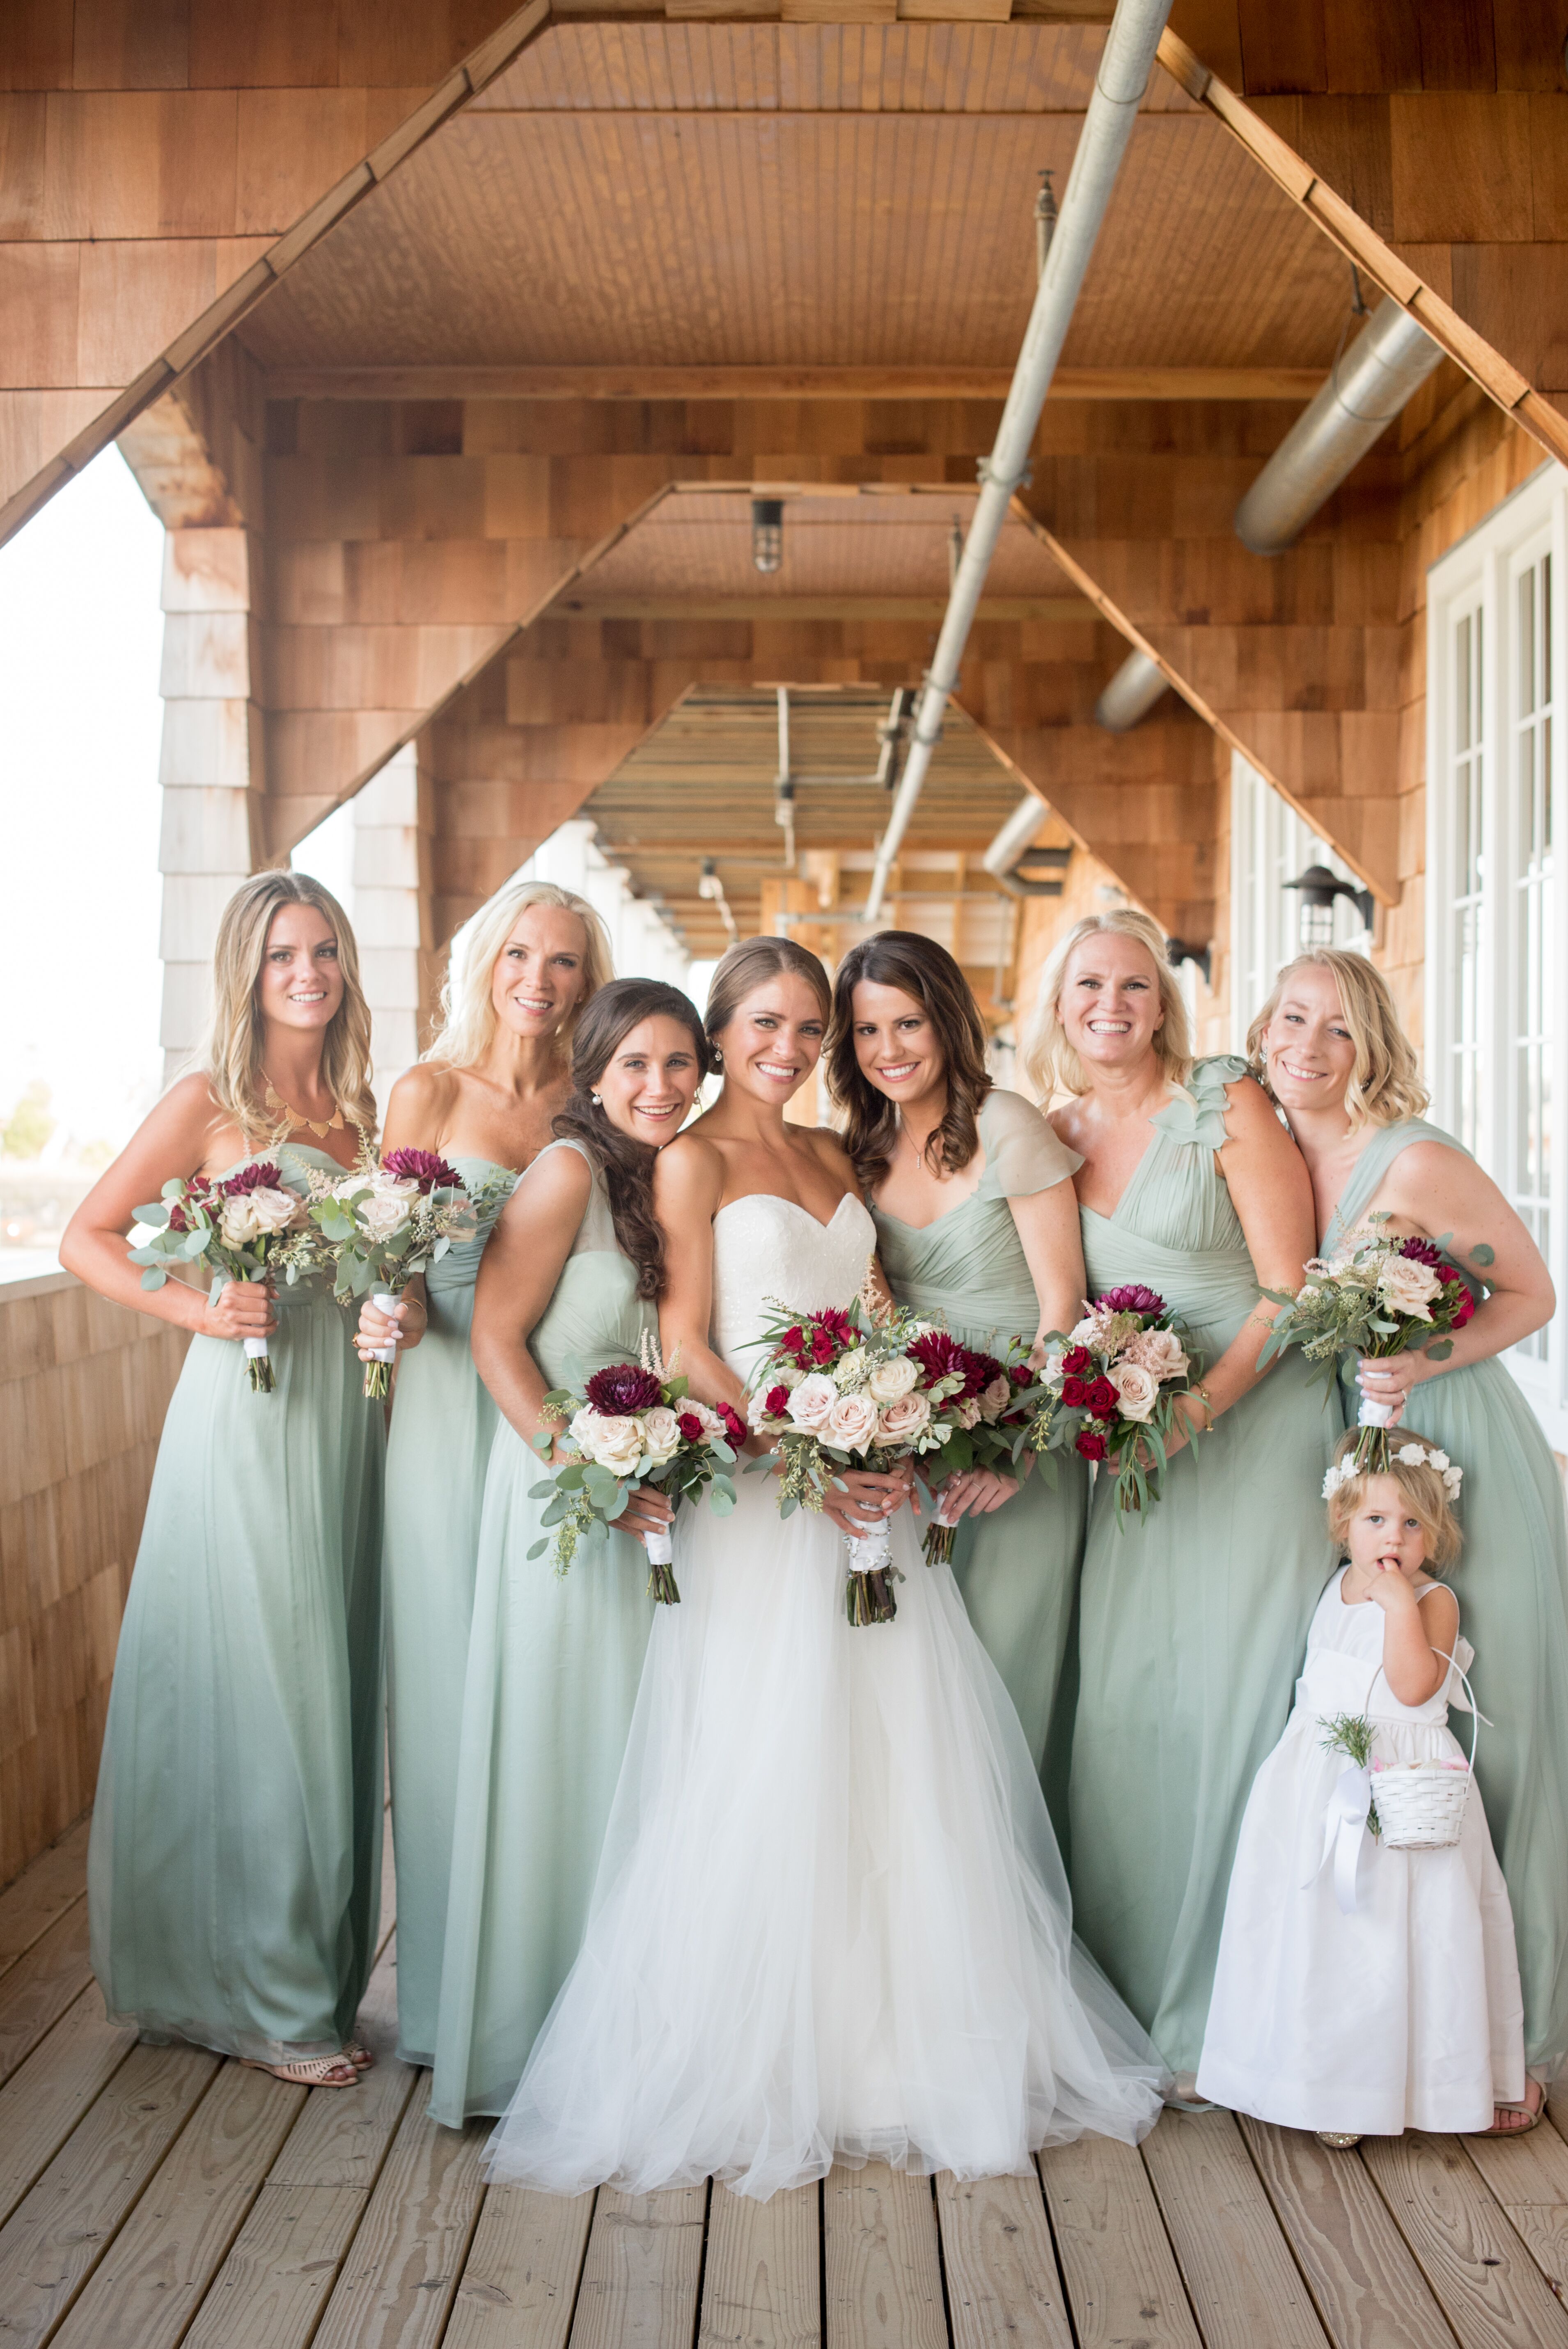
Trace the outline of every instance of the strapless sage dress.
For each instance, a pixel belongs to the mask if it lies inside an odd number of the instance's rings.
[[[166,1417],[118,1651],[91,1832],[88,1882],[93,1962],[110,2014],[154,2041],[180,2040],[274,2064],[335,2052],[347,2041],[367,1975],[379,1903],[382,1803],[380,1557],[383,1415],[366,1397],[348,1319],[325,1286],[279,1287],[272,1394],[253,1393],[239,1342],[194,1337]],[[292,1143],[269,1152],[289,1188],[304,1193],[307,1168],[343,1172],[325,1153]]]
[[[1294,1352],[1173,1461],[1149,1522],[1119,1527],[1108,1480],[1093,1496],[1080,1593],[1079,1678],[1072,1753],[1070,1867],[1076,1926],[1176,2074],[1194,2072],[1199,2062],[1233,1857],[1253,1777],[1285,1728],[1308,1627],[1334,1561],[1319,1488],[1339,1432],[1338,1413]],[[1259,1303],[1255,1270],[1214,1153],[1225,1142],[1225,1085],[1247,1078],[1244,1061],[1230,1056],[1198,1063],[1189,1091],[1152,1119],[1152,1139],[1113,1216],[1081,1212],[1090,1295],[1133,1280],[1154,1288],[1178,1313],[1212,1367]]]
[[[558,1576],[550,1552],[530,1559],[546,1503],[529,1496],[548,1471],[509,1422],[498,1421],[484,1493],[457,1775],[455,1824],[430,2108],[436,2119],[459,2127],[469,2115],[504,2112],[540,2027],[577,1952],[637,1692],[653,1614],[645,1552],[633,1537],[614,1533]],[[643,1332],[656,1333],[656,1307],[636,1297],[637,1268],[618,1249],[603,1175],[594,1168],[591,1196],[571,1255],[529,1346],[549,1385],[578,1385],[597,1369],[636,1358]]]
[[[1526,2064],[1538,2079],[1551,2081],[1568,2057],[1568,1542],[1560,1473],[1538,1421],[1501,1357],[1443,1372],[1413,1390],[1405,1413],[1410,1427],[1448,1453],[1465,1473],[1459,1510],[1465,1547],[1452,1575],[1477,1656],[1471,1674],[1479,1703],[1491,1724],[1479,1730],[1476,1777],[1512,1908],[1524,2007]],[[1434,1143],[1460,1151],[1451,1135],[1413,1118],[1380,1128],[1358,1157],[1323,1241],[1326,1254],[1365,1222],[1392,1160],[1414,1143]],[[1346,1419],[1354,1423],[1358,1400],[1353,1362],[1346,1372]]]
[[[397,1899],[397,1966],[399,2055],[406,2062],[428,2065],[433,2056],[455,1802],[460,1719],[468,1656],[480,1510],[498,1413],[473,1364],[469,1343],[475,1283],[499,1206],[488,1210],[476,1238],[452,1247],[425,1275],[429,1322],[424,1340],[399,1361],[387,1453],[383,1561],[387,1630],[387,1717]],[[479,1157],[453,1161],[455,1171],[469,1184],[511,1172]]]
[[[923,1229],[872,1206],[881,1260],[895,1298],[914,1310],[938,1316],[961,1341],[986,1350],[1016,1336],[1032,1341],[1040,1318],[1036,1290],[1008,1201],[1069,1181],[1081,1161],[1059,1141],[1034,1103],[999,1089],[989,1093],[977,1114],[985,1166],[977,1190]],[[1065,1841],[1065,1749],[1059,1773],[1046,1766],[1056,1747],[1050,1734],[1076,1593],[1089,1485],[1088,1465],[1074,1454],[1057,1455],[1055,1489],[1036,1467],[1013,1500],[995,1512],[959,1522],[951,1566],[972,1622],[1015,1704],[1057,1829]]]

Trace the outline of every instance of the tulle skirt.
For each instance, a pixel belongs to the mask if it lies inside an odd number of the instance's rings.
[[[583,1945],[489,2150],[490,2176],[568,2195],[608,2180],[634,2194],[717,2176],[757,2199],[824,2175],[835,2158],[974,2178],[1026,2171],[1032,2149],[1092,2131],[1136,2142],[1157,2118],[1164,2075],[1151,2044],[1071,1934],[1066,1878],[1016,1713],[970,1626],[949,1568],[923,1564],[907,1509],[894,1522],[895,1558],[904,1570],[894,1624],[852,1630],[843,1610],[844,1543],[831,1523],[801,1513],[780,1525],[770,1485],[752,1478],[730,1518],[683,1510],[675,1544],[681,1604],[658,1609]]]

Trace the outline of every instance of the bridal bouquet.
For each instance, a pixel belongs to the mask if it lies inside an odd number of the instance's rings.
[[[758,1342],[769,1350],[753,1384],[748,1409],[751,1428],[770,1438],[782,1459],[779,1508],[785,1518],[800,1506],[820,1511],[830,1485],[841,1485],[845,1467],[884,1473],[904,1459],[941,1452],[958,1427],[950,1407],[969,1381],[960,1346],[930,1321],[878,1299],[871,1269],[852,1304],[800,1314],[769,1299],[773,1319]],[[848,1540],[847,1614],[852,1626],[892,1620],[897,1612],[890,1533],[885,1524]]]
[[[582,1391],[560,1388],[544,1398],[544,1413],[564,1423],[572,1454],[547,1480],[531,1489],[531,1497],[549,1499],[542,1522],[556,1528],[556,1571],[565,1573],[584,1537],[599,1538],[624,1512],[633,1493],[645,1485],[665,1495],[676,1510],[686,1497],[696,1502],[706,1491],[717,1514],[727,1514],[735,1506],[736,1490],[729,1472],[747,1431],[739,1414],[727,1403],[715,1410],[690,1397],[686,1379],[674,1375],[659,1358],[651,1337],[645,1334],[641,1363],[622,1362],[602,1369],[588,1378]],[[670,1528],[663,1527],[643,1535],[650,1565],[649,1595],[660,1603],[678,1603]],[[531,1439],[536,1449],[548,1455],[554,1439],[543,1433]],[[549,1547],[548,1536],[532,1545],[527,1556],[535,1559]]]
[[[1053,1340],[1041,1383],[1018,1400],[1030,1411],[1030,1423],[1016,1449],[1031,1451],[1045,1464],[1050,1453],[1071,1444],[1079,1455],[1112,1476],[1119,1528],[1130,1512],[1145,1513],[1160,1497],[1171,1434],[1180,1427],[1193,1442],[1201,1431],[1176,1407],[1186,1394],[1203,1395],[1198,1381],[1201,1365],[1180,1322],[1161,1296],[1140,1283],[1113,1288],[1086,1305],[1084,1317],[1062,1341]]]
[[[1446,1360],[1452,1350],[1452,1333],[1465,1327],[1477,1308],[1471,1288],[1444,1254],[1444,1245],[1416,1237],[1401,1237],[1387,1230],[1391,1216],[1380,1211],[1330,1259],[1312,1259],[1305,1267],[1306,1280],[1297,1292],[1261,1292],[1280,1308],[1260,1359],[1265,1363],[1290,1347],[1298,1347],[1332,1388],[1342,1355],[1388,1357],[1419,1344],[1432,1361]],[[1361,1432],[1355,1455],[1355,1471],[1387,1469],[1392,1406],[1361,1398],[1358,1417]],[[1475,1250],[1477,1262],[1491,1263],[1491,1249]]]
[[[944,1332],[935,1331],[915,1343],[915,1353],[935,1360],[940,1349],[951,1350],[948,1368],[962,1371],[964,1384],[944,1402],[944,1416],[953,1429],[945,1442],[927,1458],[922,1474],[937,1498],[935,1513],[924,1537],[923,1551],[928,1563],[951,1561],[957,1523],[944,1514],[941,1489],[951,1476],[976,1467],[1015,1473],[1022,1438],[1034,1419],[1023,1392],[1034,1388],[1035,1375],[1028,1363],[1031,1342],[1019,1337],[1006,1342],[1003,1358],[960,1344]]]
[[[407,1147],[392,1152],[379,1164],[370,1160],[342,1177],[313,1175],[308,1212],[317,1237],[309,1250],[314,1260],[332,1269],[335,1294],[344,1301],[370,1290],[375,1306],[390,1312],[410,1278],[444,1256],[454,1242],[475,1238],[485,1216],[510,1194],[511,1176],[499,1172],[470,1186],[438,1154]],[[368,1399],[386,1399],[397,1348],[383,1348],[366,1368],[364,1392]]]
[[[146,1243],[129,1252],[130,1261],[144,1266],[141,1288],[153,1291],[166,1284],[169,1265],[203,1261],[230,1280],[261,1282],[282,1268],[292,1282],[301,1268],[296,1244],[304,1213],[303,1202],[284,1185],[280,1168],[269,1160],[247,1164],[227,1177],[213,1180],[199,1174],[165,1183],[160,1201],[136,1208],[136,1221],[153,1234]],[[250,1384],[253,1392],[273,1392],[275,1384],[265,1336],[244,1339]]]

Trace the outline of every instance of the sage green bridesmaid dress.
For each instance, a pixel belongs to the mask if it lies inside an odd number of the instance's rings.
[[[985,1164],[976,1191],[930,1225],[919,1229],[872,1205],[882,1264],[894,1297],[915,1311],[939,1316],[961,1341],[986,1350],[1016,1336],[1032,1341],[1040,1318],[1036,1290],[1008,1202],[1068,1182],[1082,1161],[1060,1142],[1036,1106],[1016,1093],[995,1089],[985,1098],[976,1120]],[[1088,1466],[1075,1455],[1057,1455],[1058,1481],[1054,1490],[1037,1466],[1000,1511],[959,1521],[951,1564],[973,1625],[1012,1698],[1038,1771],[1047,1764],[1078,1581],[1089,1486]],[[1065,1784],[1054,1788],[1046,1771],[1046,1791],[1065,1813]]]
[[[1234,1847],[1254,1773],[1284,1731],[1312,1616],[1334,1563],[1320,1492],[1339,1430],[1339,1412],[1295,1351],[1174,1459],[1149,1519],[1119,1527],[1109,1479],[1099,1484],[1091,1505],[1080,1594],[1078,1687],[1070,1767],[1071,1878],[1075,1926],[1177,2075],[1197,2071]],[[1222,1356],[1258,1303],[1258,1283],[1238,1216],[1212,1154],[1225,1141],[1226,1085],[1247,1078],[1243,1061],[1228,1056],[1198,1063],[1189,1090],[1151,1120],[1151,1141],[1112,1216],[1081,1211],[1090,1296],[1134,1280],[1156,1289],[1179,1314],[1210,1367]]]
[[[506,2110],[539,2029],[578,1951],[610,1806],[625,1749],[653,1616],[645,1551],[633,1537],[614,1533],[558,1576],[550,1551],[530,1559],[546,1503],[529,1496],[547,1474],[538,1456],[504,1418],[497,1423],[485,1488],[457,1778],[456,1814],[430,2112],[448,2126]],[[636,1358],[644,1331],[657,1336],[656,1306],[636,1297],[637,1268],[617,1247],[603,1175],[595,1166],[586,1213],[552,1297],[529,1343],[548,1385],[577,1385],[600,1367]]]
[[[193,1337],[166,1417],[118,1651],[91,1832],[88,1886],[93,1963],[110,2016],[158,2042],[175,2039],[273,2064],[337,2052],[348,2040],[371,1962],[379,1902],[382,1810],[380,1547],[383,1427],[381,1409],[366,1400],[348,1319],[325,1284],[280,1288],[270,1350],[275,1392],[253,1393],[239,1342]],[[292,1143],[268,1152],[289,1188],[304,1193],[309,1168],[342,1173],[325,1153]]]
[[[1452,1574],[1476,1659],[1470,1672],[1480,1708],[1491,1723],[1479,1730],[1475,1776],[1512,1907],[1524,2006],[1526,2064],[1536,2077],[1550,2083],[1568,2057],[1568,1539],[1560,1475],[1540,1423],[1501,1358],[1493,1357],[1424,1381],[1408,1399],[1408,1424],[1449,1454],[1465,1473],[1459,1509],[1465,1547]],[[1463,1152],[1450,1135],[1422,1120],[1410,1118],[1378,1129],[1357,1159],[1322,1244],[1327,1254],[1365,1222],[1393,1159],[1414,1143],[1431,1143]],[[1353,1361],[1345,1371],[1346,1423],[1355,1423],[1359,1404]]]
[[[387,1636],[387,1717],[397,1899],[397,1996],[399,2054],[403,2061],[428,2065],[433,2056],[455,1802],[459,1732],[481,1505],[498,1413],[473,1364],[469,1345],[474,1290],[480,1258],[501,1202],[487,1211],[476,1238],[453,1246],[425,1275],[429,1323],[424,1339],[399,1361],[387,1446],[383,1565]],[[463,1156],[452,1164],[467,1183],[511,1174],[488,1160]]]

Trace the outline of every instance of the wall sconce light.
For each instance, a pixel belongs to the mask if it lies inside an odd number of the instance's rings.
[[[1304,953],[1333,946],[1335,902],[1341,896],[1356,905],[1365,930],[1372,930],[1376,903],[1371,891],[1336,878],[1325,865],[1310,864],[1297,879],[1284,884],[1285,888],[1301,892],[1298,930],[1299,947]]]
[[[1206,987],[1212,987],[1212,947],[1207,945],[1200,947],[1172,936],[1166,939],[1168,958],[1172,968],[1179,969],[1185,964],[1191,964],[1201,971]]]
[[[783,502],[780,499],[755,499],[751,500],[751,539],[752,559],[755,569],[761,574],[774,574],[779,571],[782,563]]]

